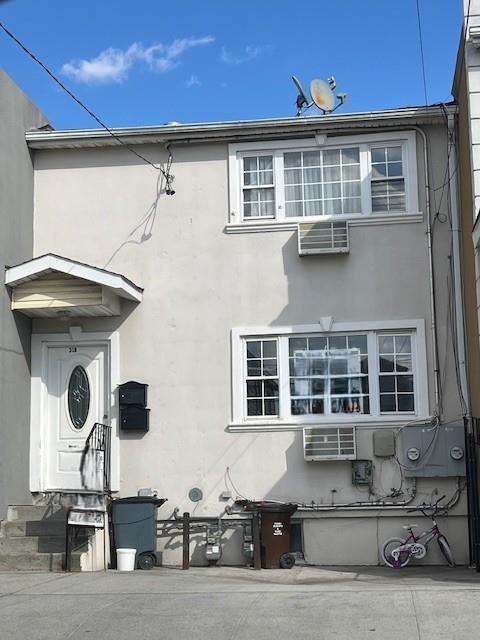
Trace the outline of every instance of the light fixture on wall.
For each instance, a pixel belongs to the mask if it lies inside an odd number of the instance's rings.
[[[66,321],[73,316],[71,311],[62,309],[63,310],[58,310],[56,313],[58,318],[63,321]]]

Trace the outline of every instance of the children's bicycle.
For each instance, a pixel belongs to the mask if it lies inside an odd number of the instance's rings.
[[[433,526],[419,535],[415,535],[414,530],[418,525],[412,524],[403,527],[408,531],[408,535],[406,539],[399,538],[391,538],[386,540],[382,547],[382,557],[385,564],[393,568],[401,568],[406,566],[409,562],[411,558],[420,559],[424,558],[427,552],[429,544],[436,539],[442,554],[450,567],[455,566],[454,558],[446,537],[441,533],[435,520],[435,517],[439,510],[438,503],[445,498],[445,495],[439,498],[433,505],[423,505],[417,508],[407,510],[408,513],[419,511],[426,517],[431,518]],[[426,510],[432,510],[429,515]]]

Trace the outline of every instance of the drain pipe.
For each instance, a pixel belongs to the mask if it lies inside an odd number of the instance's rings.
[[[443,409],[440,405],[441,400],[439,390],[439,363],[437,333],[436,320],[436,307],[434,285],[434,269],[432,239],[432,228],[428,163],[427,138],[425,132],[418,126],[411,127],[422,137],[423,145],[423,157],[425,184],[425,199],[427,218],[427,239],[429,267],[430,291],[431,333],[432,331],[433,351],[434,388],[436,413],[440,416]]]
[[[447,118],[448,126],[448,152],[449,166],[448,170],[450,205],[452,224],[452,236],[455,306],[457,345],[460,390],[463,404],[462,409],[465,415],[470,416],[470,405],[467,378],[465,337],[464,310],[461,271],[461,232],[457,194],[457,182],[455,177],[457,168],[455,122],[453,114],[448,114]]]
[[[335,505],[318,505],[314,504],[310,505],[299,505],[296,511],[307,512],[321,512],[341,510],[373,510],[377,511],[392,510],[404,510],[423,507],[426,505],[411,505],[416,496],[416,478],[412,478],[412,491],[410,497],[406,500],[397,503],[381,501],[374,502],[344,503],[339,503]],[[457,476],[456,483],[455,497],[452,502],[447,503],[446,509],[450,510],[458,504],[462,490],[460,488],[460,478]]]
[[[410,506],[416,496],[417,490],[417,483],[416,478],[413,478],[410,496],[406,500],[398,502],[391,502],[379,501],[373,502],[339,503],[332,505],[313,504],[309,505],[303,504],[298,506],[297,511],[307,512],[312,511],[314,512],[319,511],[354,510],[366,510],[373,509],[377,510],[382,509],[400,509],[411,508]]]

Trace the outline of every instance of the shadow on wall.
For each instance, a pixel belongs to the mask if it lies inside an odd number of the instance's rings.
[[[333,254],[326,256],[316,256],[300,257],[298,251],[297,232],[294,232],[283,246],[282,250],[284,271],[288,284],[288,303],[277,317],[272,321],[271,325],[287,326],[293,324],[314,324],[321,316],[335,315],[336,309],[332,309],[330,305],[325,306],[324,299],[330,301],[334,299],[340,300],[343,291],[347,291],[352,288],[352,268],[348,260],[349,254]]]
[[[161,195],[165,194],[165,180],[163,175],[160,171],[157,177],[155,198],[152,203],[145,213],[128,234],[124,240],[117,249],[115,249],[102,268],[106,269],[115,258],[126,245],[131,244],[141,245],[152,237],[156,218],[159,200]]]
[[[264,498],[268,500],[304,503],[314,503],[329,505],[333,502],[339,502],[352,501],[352,491],[350,463],[345,461],[311,462],[304,461],[303,452],[303,431],[296,431],[292,442],[285,452],[286,466],[286,471],[266,493]],[[342,495],[346,489],[350,491],[350,495]],[[357,500],[364,499],[359,492]]]
[[[161,564],[178,566],[178,558],[181,557],[181,553],[183,546],[182,533],[177,530],[168,532],[168,524],[165,533],[157,533],[157,546],[158,550],[157,555]],[[238,528],[226,529],[222,534],[221,539],[222,557],[216,564],[222,566],[222,559],[228,559],[228,566],[236,565],[240,566],[245,565],[245,560],[242,554],[243,529]],[[190,533],[190,562],[191,566],[208,566],[209,563],[205,556],[206,544],[206,528],[202,528]]]

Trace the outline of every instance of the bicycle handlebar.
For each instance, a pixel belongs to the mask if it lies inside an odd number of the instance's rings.
[[[416,508],[410,509],[407,510],[407,513],[416,512],[416,511],[420,511],[425,515],[425,511],[428,509],[433,509],[435,513],[437,511],[437,507],[440,501],[444,499],[447,495],[443,495],[437,499],[434,504],[428,505],[424,503],[420,506]]]

